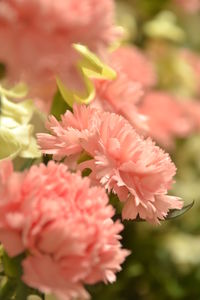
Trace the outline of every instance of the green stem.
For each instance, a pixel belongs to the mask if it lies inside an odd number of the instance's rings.
[[[10,300],[12,296],[15,291],[16,286],[16,282],[17,281],[13,280],[8,279],[4,285],[0,288],[0,300]]]

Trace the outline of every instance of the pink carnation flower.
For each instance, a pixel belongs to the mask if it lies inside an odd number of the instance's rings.
[[[126,75],[126,74],[118,72],[116,80],[110,81],[106,81],[100,80],[96,81],[96,97],[91,104],[91,106],[103,111],[113,112],[121,115],[127,119],[130,123],[138,132],[143,133],[147,132],[148,128],[147,123],[147,117],[146,117],[138,112],[137,104],[140,100],[143,93],[141,85],[136,82],[130,81]]]
[[[190,133],[192,128],[192,124],[187,116],[185,110],[180,102],[174,96],[164,92],[159,92],[153,91],[148,93],[144,98],[142,103],[140,107],[140,112],[148,117],[149,133],[157,142],[166,148],[172,148],[174,144],[175,137],[185,137]]]
[[[90,182],[88,178],[82,178],[77,174],[71,174],[63,164],[58,165],[51,161],[48,165],[33,166],[30,170],[24,173],[16,173],[11,170],[10,163],[1,165],[0,190],[0,240],[10,256],[14,256],[28,249],[29,254],[23,262],[23,269],[24,273],[22,279],[30,286],[36,288],[45,293],[54,293],[60,300],[77,299],[87,299],[88,295],[82,284],[93,284],[99,281],[110,282],[115,281],[115,273],[121,269],[121,264],[129,252],[121,249],[120,238],[119,234],[123,227],[119,222],[112,222],[114,211],[108,203],[108,198],[104,190],[99,187],[90,187]]]
[[[156,83],[156,78],[155,71],[152,64],[144,54],[135,47],[121,47],[111,53],[109,60],[111,67],[117,71],[117,79],[112,81],[95,80],[96,88],[96,98],[91,104],[92,106],[102,110],[119,114],[126,118],[139,133],[145,134],[148,130],[148,126],[147,117],[138,112],[138,106],[144,91]]]
[[[1,0],[0,5],[0,61],[6,65],[7,73],[7,78],[12,82],[23,80],[29,84],[33,95],[47,99],[51,98],[55,90],[55,75],[58,75],[66,82],[79,87],[79,78],[75,69],[75,63],[77,59],[77,55],[71,47],[72,43],[81,43],[86,45],[93,51],[103,56],[107,47],[116,39],[119,34],[118,30],[114,25],[114,5],[113,0],[103,0],[99,1],[95,0],[61,0],[57,1],[47,0]]]
[[[116,80],[110,81],[96,80],[96,97],[91,105],[105,111],[113,112],[121,115],[126,118],[139,133],[144,133],[148,131],[147,119],[145,116],[139,113],[138,108],[141,98],[145,89],[156,84],[156,78],[155,71],[152,64],[145,55],[134,47],[121,47],[111,53],[109,60],[110,66],[117,71],[117,76]]]
[[[21,193],[20,187],[23,177],[22,173],[13,173],[13,169],[12,162],[6,160],[0,162],[0,240],[5,246],[6,252],[7,250],[10,256],[14,256],[19,254],[25,250],[21,237],[21,217],[18,213],[14,213],[20,208],[20,191]],[[9,220],[12,220],[15,225],[15,229],[13,232],[12,227],[4,225],[9,223]]]
[[[193,132],[194,131],[199,131],[200,129],[200,102],[199,100],[189,99],[190,100],[183,101],[182,106],[185,112],[185,113],[189,120],[192,125]]]
[[[96,128],[98,127],[97,123],[100,122],[99,116],[100,112],[96,109],[89,106],[87,107],[83,105],[74,105],[72,114],[69,110],[63,115],[61,116],[61,120],[59,123],[54,116],[49,116],[46,126],[49,130],[51,134],[43,133],[37,134],[38,142],[41,148],[43,153],[48,154],[53,154],[53,158],[58,161],[65,158],[67,163],[73,168],[73,166],[83,150],[83,148],[80,143],[81,139],[96,132]]]
[[[149,139],[145,140],[139,136],[130,124],[121,116],[109,112],[100,114],[98,110],[94,110],[92,116],[96,121],[95,125],[84,128],[84,132],[79,129],[79,142],[80,148],[86,152],[92,159],[86,160],[78,165],[81,170],[88,168],[92,171],[90,177],[94,184],[101,184],[110,192],[111,190],[118,195],[119,199],[125,204],[122,212],[123,218],[130,219],[135,219],[138,214],[142,218],[154,223],[158,223],[160,219],[164,219],[171,208],[181,208],[182,204],[178,198],[168,196],[167,191],[171,186],[176,169],[168,154],[165,153]],[[39,144],[46,147],[42,149],[44,153],[49,153],[50,146],[53,154],[60,150],[60,146],[56,143],[49,143],[49,135],[43,134],[39,134]],[[81,111],[84,109],[90,112],[91,107],[77,106],[75,108],[76,129],[83,122],[82,118],[77,118],[77,111]],[[63,151],[66,144],[70,145],[70,138],[66,135],[63,139]],[[56,126],[53,132],[53,138],[57,138]],[[63,157],[68,156],[67,152],[63,153]],[[57,130],[62,126],[60,122]]]
[[[146,55],[140,50],[135,47],[127,46],[123,46],[125,47],[121,47],[111,53],[111,61],[117,68],[118,69],[124,73],[125,73],[129,80],[136,82],[139,82],[144,88],[148,88],[153,86],[157,83],[156,73],[153,65]]]

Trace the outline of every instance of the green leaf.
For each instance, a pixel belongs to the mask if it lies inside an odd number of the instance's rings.
[[[4,270],[6,275],[11,278],[16,278],[21,277],[22,273],[21,263],[24,258],[24,253],[12,258],[8,256],[8,254],[4,251],[2,259],[3,263]]]
[[[121,214],[123,205],[121,201],[119,199],[116,193],[115,195],[113,192],[110,192],[109,197],[109,201],[111,205],[115,208],[117,214]]]
[[[82,58],[83,58],[81,62],[79,63],[79,67],[85,72],[88,77],[102,79],[112,80],[116,78],[116,72],[110,67],[104,63],[92,52],[86,47],[84,45],[78,44],[73,44],[74,49],[81,54]]]
[[[14,300],[27,300],[27,297],[30,295],[32,295],[32,290],[33,292],[32,288],[28,287],[26,284],[21,281],[19,281],[17,285],[16,293],[15,296]]]
[[[52,105],[50,114],[54,115],[56,118],[56,119],[60,120],[60,116],[66,112],[66,110],[68,110],[72,111],[72,109],[67,103],[62,96],[59,90],[58,89],[54,97]]]
[[[56,82],[57,80],[57,85],[63,98],[67,102],[70,107],[72,107],[74,103],[88,104],[94,99],[95,95],[95,88],[94,83],[90,78],[97,79],[112,80],[116,78],[116,72],[111,68],[107,65],[102,62],[99,58],[86,47],[82,45],[78,44],[74,44],[73,47],[81,56],[81,60],[78,62],[77,67],[85,87],[83,92],[79,92],[72,90],[65,86],[61,79],[57,77]]]
[[[27,169],[28,169],[32,166],[35,161],[35,159],[25,159],[25,161],[20,170],[22,172]]]
[[[192,208],[194,204],[194,202],[193,200],[190,204],[186,205],[181,209],[180,210],[176,209],[174,209],[170,210],[170,211],[167,216],[165,220],[173,219],[180,216],[184,214]]]
[[[85,152],[82,152],[78,160],[78,164],[79,164],[88,160],[91,160],[92,158],[90,155]]]
[[[12,279],[7,279],[7,280],[0,289],[0,300],[11,300],[13,295],[14,294],[17,282],[18,281],[16,281]]]

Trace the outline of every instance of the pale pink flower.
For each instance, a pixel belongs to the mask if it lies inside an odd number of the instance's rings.
[[[150,138],[144,140],[138,135],[125,119],[115,114],[104,113],[101,123],[96,135],[81,142],[86,152],[94,158],[79,165],[83,168],[90,168],[93,172],[89,175],[95,182],[99,181],[108,191],[112,191],[117,194],[119,198],[124,204],[122,215],[124,219],[134,219],[139,215],[141,218],[153,223],[158,223],[167,216],[169,209],[174,208],[180,209],[182,205],[179,198],[168,196],[167,192],[170,188],[173,182],[173,176],[175,175],[176,169],[168,154],[164,153],[159,147],[154,144]]]
[[[185,113],[192,125],[193,132],[194,131],[199,131],[200,129],[200,102],[199,100],[189,99],[190,100],[183,101],[182,106],[185,112]]]
[[[23,179],[23,175],[19,173],[13,173],[13,169],[12,162],[8,160],[0,161],[0,240],[4,245],[6,250],[10,256],[14,256],[19,254],[25,250],[24,246],[21,239],[21,231],[20,233],[21,220],[20,216],[17,212],[21,204],[20,201],[20,192],[21,184]],[[11,219],[15,225],[15,230],[13,231],[9,224]]]
[[[13,166],[11,161],[9,160],[4,160],[0,162],[0,184],[5,184],[11,174],[12,174],[13,170]]]
[[[152,91],[146,94],[140,107],[140,112],[148,117],[149,133],[158,143],[166,148],[171,149],[174,145],[174,141],[175,137],[186,137],[190,133],[192,128],[192,124],[187,115],[181,103],[176,97],[172,95],[165,92]]]
[[[87,107],[83,105],[76,105],[76,103],[73,107],[73,114],[69,110],[63,115],[61,117],[61,122],[57,121],[54,116],[49,116],[48,120],[46,124],[47,129],[49,130],[51,134],[43,133],[37,134],[38,142],[40,146],[43,153],[48,154],[53,154],[53,158],[56,160],[60,160],[68,156],[72,157],[72,162],[77,159],[83,150],[83,149],[80,143],[80,139],[93,134],[98,126],[96,125],[99,121],[99,111],[96,109],[89,106]]]
[[[68,172],[66,166],[62,164],[56,164],[52,161],[47,165],[33,166],[30,170],[22,174],[16,173],[10,174],[9,180],[1,185],[0,210],[0,240],[10,256],[14,256],[26,249],[29,254],[23,262],[23,280],[29,285],[45,293],[53,293],[61,300],[65,300],[77,298],[85,299],[89,297],[82,284],[93,284],[99,281],[110,282],[115,281],[115,273],[121,269],[121,264],[129,252],[121,249],[120,238],[119,234],[123,227],[119,222],[113,222],[114,209],[108,203],[108,198],[104,190],[99,187],[90,187],[90,182],[88,178],[83,178],[78,174]],[[16,250],[16,236],[21,242],[21,249]],[[6,192],[13,189],[13,182],[16,187],[14,196]]]
[[[52,96],[55,91],[55,75],[59,75],[64,81],[80,88],[80,81],[75,68],[75,63],[77,60],[77,55],[74,49],[72,49],[72,43],[81,43],[86,45],[93,51],[104,56],[106,48],[116,39],[119,34],[118,30],[114,25],[114,5],[113,0],[66,0],[53,1],[49,0],[0,0],[0,61],[6,65],[7,77],[11,82],[16,81],[23,80],[30,85],[32,96],[41,97],[48,100]]]
[[[157,81],[156,74],[154,66],[150,60],[145,53],[135,47],[131,46],[124,46],[119,48],[112,52],[111,57],[111,64],[114,64],[117,68],[119,70],[124,73],[125,73],[129,80],[133,81],[138,82],[145,88],[147,88],[151,87],[155,85]]]
[[[187,13],[191,13],[192,14],[198,12],[200,9],[200,0],[174,0],[174,1],[181,9]]]
[[[126,118],[139,133],[145,134],[148,130],[147,118],[138,111],[138,106],[141,100],[141,97],[146,89],[156,84],[156,77],[153,65],[147,57],[135,47],[127,46],[125,47],[121,47],[111,53],[108,61],[111,66],[117,73],[117,78],[112,81],[95,80],[96,88],[96,99],[90,104],[93,106],[105,111],[113,112],[121,115]]]
[[[44,256],[30,256],[22,262],[22,264],[25,274],[23,279],[28,285],[36,288],[47,294],[52,294],[56,295],[56,299],[63,300],[70,300],[75,299],[73,300],[82,299],[80,300],[90,299],[88,292],[84,289],[82,284],[70,281],[66,279],[61,268],[59,264],[49,256],[42,255]],[[60,232],[57,232],[58,236],[59,236]],[[75,260],[74,264],[78,263]]]
[[[156,77],[154,67],[145,55],[135,47],[129,47],[121,47],[111,53],[109,57],[108,61],[111,66],[117,73],[117,77],[114,81],[95,80],[96,90],[96,99],[90,104],[93,106],[105,111],[113,112],[121,115],[126,118],[139,133],[146,133],[148,129],[147,118],[138,112],[138,106],[141,100],[142,95],[147,88],[156,84]]]
[[[102,111],[114,112],[121,115],[127,119],[130,123],[138,132],[143,133],[147,132],[148,128],[147,123],[147,118],[143,115],[138,112],[137,104],[140,100],[142,95],[143,95],[143,91],[141,85],[137,82],[132,81],[127,77],[125,73],[124,73],[119,70],[117,74],[117,78],[112,81],[100,80],[96,80],[95,84],[96,86],[96,96],[93,102],[91,102],[91,106],[97,108]]]
[[[138,215],[142,218],[154,223],[158,223],[160,219],[164,219],[171,208],[181,208],[182,204],[178,198],[167,196],[167,192],[173,182],[173,176],[175,175],[176,169],[168,154],[165,153],[149,139],[145,140],[138,135],[129,122],[122,117],[113,113],[105,112],[100,114],[98,110],[93,110],[93,117],[98,121],[83,131],[78,130],[81,135],[79,142],[80,148],[85,151],[89,159],[78,164],[78,166],[81,170],[88,169],[92,170],[90,177],[94,185],[103,185],[110,193],[111,189],[119,198],[124,204],[122,215],[127,219],[135,219]],[[45,141],[45,135],[40,135],[40,145],[46,144],[46,148],[42,150],[44,153],[55,153],[60,150],[57,143],[50,144],[51,152],[48,151],[48,137]],[[63,146],[71,143],[70,139],[67,135],[63,138],[64,142]],[[73,128],[77,128],[82,121],[75,116],[76,122]],[[77,106],[75,111],[82,111],[84,106]],[[68,155],[67,151],[63,153],[61,159]],[[84,109],[90,111],[90,106]],[[56,126],[53,134],[56,134]]]

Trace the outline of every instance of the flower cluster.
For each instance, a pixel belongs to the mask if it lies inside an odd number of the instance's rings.
[[[106,112],[102,113],[98,110],[90,107],[74,105],[74,114],[68,111],[62,117],[61,122],[58,122],[52,115],[47,123],[47,127],[52,134],[38,133],[38,142],[43,152],[47,154],[53,154],[54,159],[59,160],[65,158],[66,162],[82,170],[87,169],[91,170],[90,177],[95,184],[104,186],[108,192],[112,191],[117,194],[119,198],[124,204],[122,215],[126,219],[134,219],[139,215],[141,218],[153,223],[157,223],[166,217],[169,209],[176,208],[180,209],[182,205],[178,198],[167,195],[167,191],[171,186],[176,169],[168,154],[164,153],[150,138],[146,140],[139,136],[130,124],[122,117],[113,113]],[[85,152],[88,156],[87,160],[81,162]]]
[[[138,107],[145,91],[156,84],[156,74],[153,66],[146,56],[135,47],[128,46],[130,47],[121,47],[112,52],[109,58],[109,62],[113,69],[117,71],[117,78],[111,81],[101,80],[95,80],[96,90],[96,96],[91,105],[103,111],[113,112],[125,117],[138,132],[144,134],[148,131],[148,118],[139,112]],[[129,68],[131,64],[133,67]]]
[[[174,137],[186,137],[191,131],[193,127],[192,122],[188,116],[186,105],[180,101],[174,96],[166,92],[151,91],[145,96],[141,105],[139,109],[140,112],[148,117],[149,133],[158,143],[168,149],[174,147]]]
[[[145,88],[149,88],[155,86],[156,82],[157,82],[157,78],[155,70],[155,67],[147,55],[137,48],[132,46],[123,46],[125,47],[120,47],[114,51],[111,55],[111,61],[116,67],[118,69],[122,72],[126,73],[129,80],[134,81],[139,83]]]
[[[139,46],[119,42],[122,32],[114,23],[114,0],[0,0],[0,76],[3,85],[8,86],[21,80],[28,84],[31,97],[38,107],[34,107],[32,100],[19,102],[27,91],[23,83],[10,90],[0,87],[0,241],[3,245],[0,257],[3,267],[2,273],[5,279],[0,287],[0,299],[20,299],[21,295],[29,297],[32,292],[38,295],[52,295],[59,300],[83,300],[91,297],[84,286],[100,282],[109,283],[116,281],[116,274],[130,251],[123,249],[120,239],[123,226],[115,214],[113,200],[119,199],[118,207],[123,219],[148,222],[154,224],[187,210],[180,198],[169,194],[176,172],[176,168],[169,155],[156,144],[157,142],[166,149],[174,150],[176,137],[184,138],[200,129],[200,106],[198,100],[200,89],[199,71],[200,67],[199,55],[190,50],[175,46],[187,39],[184,29],[173,11],[154,9],[159,14],[151,16],[149,5],[137,4],[135,19],[139,17],[141,25],[134,38]],[[200,8],[198,1],[173,0],[179,7],[192,13]],[[14,261],[18,272],[9,269]],[[139,9],[143,7],[149,7],[144,15]],[[50,114],[44,126],[45,112]],[[14,288],[9,295],[8,289],[10,284]],[[37,133],[37,143],[32,134]]]
[[[99,1],[95,0],[67,0],[54,1],[50,0],[2,0],[0,4],[0,62],[5,64],[7,72],[7,78],[12,82],[23,80],[30,85],[32,94],[35,97],[50,100],[55,92],[55,76],[58,75],[66,82],[78,87],[80,86],[79,79],[75,66],[77,55],[72,47],[72,43],[81,43],[86,45],[91,49],[101,55],[106,56],[105,49],[119,36],[120,32],[114,25],[114,4],[112,0],[103,0]]]
[[[13,172],[11,161],[3,161],[0,166],[0,240],[7,252],[12,257],[26,251],[28,253],[22,263],[23,269],[23,279],[28,285],[46,293],[52,293],[62,300],[78,298],[85,299],[89,297],[82,284],[92,284],[99,281],[110,282],[115,281],[115,273],[121,269],[121,264],[129,252],[121,248],[119,232],[124,228],[119,222],[113,222],[114,209],[108,203],[108,198],[104,190],[99,187],[90,187],[90,182],[88,178],[83,178],[78,174],[71,174],[65,165],[51,162],[46,166],[42,164],[33,167],[28,171],[21,173]]]

